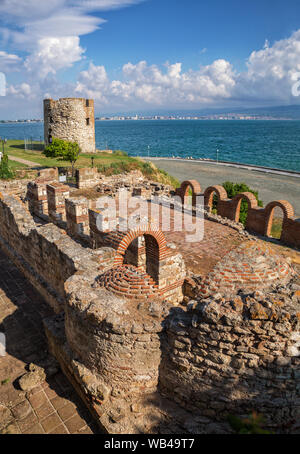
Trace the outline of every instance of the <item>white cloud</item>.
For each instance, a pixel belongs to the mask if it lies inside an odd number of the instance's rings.
[[[60,83],[56,75],[57,71],[70,67],[84,57],[85,50],[80,46],[80,35],[91,32],[99,26],[103,20],[91,14],[92,11],[125,6],[137,3],[137,1],[107,0],[93,0],[84,2],[77,0],[53,0],[50,6],[41,1],[29,0],[31,9],[37,7],[30,18],[24,4],[20,2],[24,7],[18,10],[15,17],[13,11],[17,0],[0,1],[0,14],[4,13],[7,23],[13,16],[19,27],[10,30],[10,36],[16,44],[25,41],[30,53],[23,61],[17,54],[0,51],[0,71],[6,72],[10,69],[22,69],[23,82],[9,87],[7,97],[15,99],[29,97],[40,109],[42,98],[47,94],[53,97],[66,96],[83,96],[96,99],[96,109],[105,111],[156,108],[201,108],[207,106],[253,105],[299,103],[300,99],[292,96],[292,87],[295,82],[295,73],[300,73],[300,29],[287,38],[271,44],[266,40],[261,49],[253,51],[247,60],[245,72],[237,72],[229,61],[222,59],[215,60],[211,64],[199,66],[196,70],[183,70],[182,62],[166,63],[163,67],[148,64],[145,60],[135,63],[129,62],[124,64],[120,77],[113,79],[109,77],[105,67],[91,63],[87,70],[79,72],[76,83]],[[61,5],[58,9],[52,5]],[[67,19],[69,26],[65,26]],[[23,18],[20,11],[24,12]]]
[[[122,8],[140,3],[145,0],[51,0],[51,2],[40,0],[1,0],[0,5],[0,14],[8,21],[19,21],[19,23],[23,23],[28,20],[33,20],[48,17],[63,9],[67,9],[70,11],[68,12],[81,13],[103,11]]]
[[[16,71],[22,61],[22,59],[18,56],[14,54],[10,54],[4,51],[0,51],[0,71],[2,71],[6,73],[10,71]]]
[[[80,46],[80,36],[94,32],[106,21],[98,16],[91,14],[94,12],[126,7],[140,2],[144,0],[54,0],[48,3],[42,0],[0,0],[0,16],[5,24],[0,29],[4,42],[29,53],[25,63],[26,68],[32,67],[35,71],[40,66],[41,71],[36,72],[36,77],[45,77],[49,74],[61,69],[66,68],[82,58],[84,51]],[[53,63],[57,58],[57,67]]]
[[[76,0],[70,3],[74,3],[73,4],[83,8],[84,10],[89,11],[103,11],[121,8],[134,5],[135,4],[139,3],[144,0],[84,0],[86,1],[80,0]]]
[[[14,85],[9,86],[7,90],[7,95],[10,95],[14,96],[18,98],[27,98],[31,95],[32,91],[32,90],[29,84],[25,83],[23,83],[18,85],[12,86]]]
[[[79,37],[73,36],[67,37],[42,38],[37,43],[37,48],[25,61],[24,65],[27,70],[34,75],[38,74],[41,78],[45,77],[49,74],[56,74],[57,71],[61,69],[71,67],[75,62],[79,61],[82,57],[84,50],[80,45]]]
[[[246,99],[273,101],[278,102],[293,102],[296,100],[292,96],[293,75],[300,70],[300,29],[292,34],[289,38],[277,41],[271,47],[267,39],[263,48],[257,51],[253,51],[247,61],[247,71],[240,74],[237,78],[237,89],[234,95]]]
[[[51,0],[51,2],[47,2],[38,0],[1,0],[0,5],[0,11],[1,15],[7,22],[14,21],[22,23],[28,19],[46,17],[50,14],[56,11],[60,8],[66,3],[65,0]]]
[[[136,64],[128,63],[123,66],[123,81],[117,80],[109,81],[104,66],[98,67],[91,64],[88,70],[80,73],[76,89],[77,94],[94,98],[99,102],[107,105],[111,102],[130,101],[133,105],[144,103],[153,106],[167,105],[172,106],[184,106],[191,103],[204,102],[209,103],[213,100],[226,98],[230,97],[230,93],[235,84],[233,70],[230,64],[224,60],[216,60],[212,65],[204,66],[197,71],[182,72],[182,63],[171,64],[167,63],[164,71],[155,65],[148,66],[146,61],[142,61]]]

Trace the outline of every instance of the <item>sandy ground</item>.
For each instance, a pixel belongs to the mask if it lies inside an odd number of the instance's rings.
[[[162,158],[153,160],[153,163],[158,167],[165,170],[172,175],[181,181],[189,179],[194,179],[198,180],[203,191],[209,186],[217,184],[221,184],[226,181],[241,182],[245,183],[253,189],[259,191],[259,196],[265,205],[270,202],[276,200],[287,200],[293,205],[296,216],[300,218],[300,178],[289,176],[266,174],[259,171],[234,168],[225,166],[198,162],[174,161],[171,159]]]

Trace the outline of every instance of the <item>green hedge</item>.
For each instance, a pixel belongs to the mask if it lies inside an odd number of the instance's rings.
[[[263,207],[263,202],[259,198],[258,192],[252,189],[244,183],[235,183],[227,181],[222,184],[227,193],[229,199],[233,198],[238,194],[245,192],[249,192],[253,194],[256,198],[258,203],[258,206]],[[239,220],[244,226],[246,223],[247,216],[248,210],[248,203],[244,198],[241,203],[240,216]],[[217,204],[218,200],[216,195],[214,195],[213,204],[213,211],[215,212],[217,208]]]

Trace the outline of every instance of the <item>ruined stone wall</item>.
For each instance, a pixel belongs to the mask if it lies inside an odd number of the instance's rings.
[[[158,334],[161,330],[161,324],[149,315],[143,315],[143,311],[137,310],[137,304],[129,303],[124,299],[116,296],[102,288],[92,289],[92,279],[89,287],[86,282],[80,282],[79,277],[74,277],[66,286],[68,297],[65,326],[67,339],[75,355],[82,364],[98,376],[112,392],[112,397],[119,397],[131,399],[135,396],[155,391],[158,379],[158,368],[160,360],[160,344]],[[84,313],[88,304],[90,304],[89,310],[86,317]],[[80,298],[85,294],[84,301]],[[159,314],[162,308],[158,307]],[[155,307],[155,303],[151,304]]]
[[[141,425],[145,423],[144,413],[155,392],[177,404],[166,416],[170,421],[183,408],[189,412],[194,423],[189,429],[191,433],[227,433],[232,431],[227,422],[228,415],[247,417],[253,410],[265,416],[267,429],[276,432],[292,431],[299,420],[300,398],[299,380],[300,368],[300,286],[292,283],[288,288],[277,288],[266,295],[261,292],[240,295],[231,300],[226,300],[219,295],[198,301],[190,301],[187,310],[154,300],[134,301],[113,294],[95,285],[96,272],[87,276],[73,275],[66,284],[67,300],[65,318],[65,337],[63,347],[58,347],[52,334],[48,333],[53,350],[58,357],[63,350],[70,356],[62,361],[68,368],[67,372],[81,387],[88,399],[92,399],[92,408],[97,407],[100,424],[110,433],[136,433],[137,417]]]
[[[76,169],[76,183],[78,188],[80,189],[85,188],[89,188],[95,186],[96,186],[99,181],[99,176],[97,168],[79,168],[81,169]]]
[[[130,433],[138,428],[139,421],[145,421],[137,410],[138,406],[147,407],[147,398],[157,391],[195,415],[199,424],[196,429],[211,433],[210,427],[217,432],[230,431],[226,422],[228,412],[237,416],[248,415],[253,409],[267,417],[267,426],[273,431],[284,431],[286,426],[292,427],[295,421],[299,420],[300,396],[299,382],[300,358],[300,286],[293,283],[267,293],[244,294],[229,300],[215,294],[189,303],[187,312],[183,307],[176,308],[159,298],[127,300],[97,285],[97,278],[114,265],[116,249],[106,248],[96,251],[81,247],[56,226],[52,224],[37,226],[23,203],[12,195],[3,195],[0,201],[0,245],[57,312],[65,311],[61,346],[50,340],[51,351],[59,357],[64,356],[65,369],[98,407],[100,423],[110,432]],[[172,255],[160,257],[163,261],[170,259]]]
[[[50,221],[55,223],[59,221],[66,221],[66,210],[65,201],[69,196],[69,187],[58,182],[54,182],[46,186],[48,206],[48,212]]]
[[[53,353],[59,358],[62,351],[66,353],[61,363],[65,365],[67,374],[80,388],[90,409],[97,411],[97,418],[102,429],[110,433],[144,433],[154,417],[153,413],[145,421],[144,414],[157,388],[161,355],[160,335],[163,328],[161,321],[166,314],[169,306],[158,301],[142,301],[127,300],[94,285],[96,273],[84,277],[75,274],[66,284],[67,300],[64,327],[64,339],[59,347],[50,322],[47,331]]]
[[[62,310],[65,295],[64,286],[66,280],[79,270],[91,269],[100,265],[99,256],[105,257],[105,251],[99,252],[84,248],[75,242],[62,230],[52,224],[37,227],[30,214],[22,203],[12,196],[3,195],[0,201],[0,245],[8,254],[29,280],[38,290],[56,311]]]
[[[201,414],[207,433],[228,431],[229,427],[226,421],[229,414],[242,417],[254,411],[263,414],[267,421],[267,428],[284,432],[286,424],[292,426],[300,418],[300,391],[299,387],[300,367],[300,326],[299,299],[293,298],[293,308],[290,313],[281,308],[282,302],[273,303],[249,297],[241,298],[226,302],[216,296],[215,300],[212,299],[190,304],[189,310],[185,312],[178,308],[167,318],[166,329],[162,345],[163,356],[160,366],[160,389],[163,394],[173,399],[180,405],[190,411]],[[214,429],[207,427],[213,421]]]
[[[95,153],[95,131],[94,108],[94,101],[90,99],[78,98],[61,98],[57,101],[50,99],[44,100],[44,138],[46,146],[49,144],[50,137],[57,138],[78,143],[83,153]]]
[[[88,213],[89,205],[88,200],[83,197],[78,198],[69,198],[65,200],[65,204],[67,225],[67,231],[70,236],[76,238],[80,238],[84,235],[89,235],[89,218]]]

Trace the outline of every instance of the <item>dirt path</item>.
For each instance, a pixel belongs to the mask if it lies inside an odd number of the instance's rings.
[[[14,161],[27,165],[31,167],[41,167],[41,164],[34,162],[22,159],[23,158],[14,157],[16,156],[9,155],[9,159],[13,161]]]

